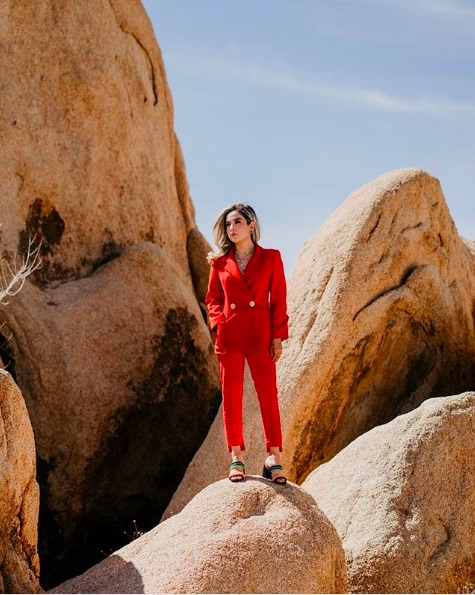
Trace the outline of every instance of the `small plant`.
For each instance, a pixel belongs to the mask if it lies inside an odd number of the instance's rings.
[[[456,572],[456,579],[458,586],[457,593],[462,594],[475,594],[475,582],[473,569],[471,564],[464,562],[458,568]]]
[[[475,592],[475,583],[473,582],[468,582],[468,583],[461,585],[458,590],[457,593],[462,594],[474,594]]]
[[[114,553],[112,549],[109,549],[108,553],[102,549],[101,548],[100,552],[104,557],[105,558],[109,557],[110,555]]]
[[[134,529],[131,536],[127,531],[124,531],[124,534],[128,536],[131,540],[132,541],[142,536],[145,532],[139,530],[137,524],[136,520],[133,520]]]

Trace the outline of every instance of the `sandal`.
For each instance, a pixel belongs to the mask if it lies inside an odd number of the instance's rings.
[[[281,485],[285,485],[287,483],[287,479],[282,473],[272,478],[272,471],[282,471],[283,468],[282,465],[275,465],[268,467],[264,464],[262,475],[265,478],[270,480],[274,483]]]
[[[240,482],[244,480],[245,472],[244,463],[240,461],[235,461],[231,463],[230,468],[229,480],[235,483]],[[236,470],[241,469],[242,471],[243,472],[239,471]],[[235,470],[237,471],[233,473],[234,469]]]

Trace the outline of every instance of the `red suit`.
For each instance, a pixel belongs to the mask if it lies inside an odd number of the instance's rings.
[[[245,451],[242,423],[242,412],[244,365],[247,358],[259,400],[267,448],[278,447],[282,451],[282,441],[276,382],[276,368],[271,356],[271,344],[273,339],[279,338],[283,340],[288,339],[288,318],[286,310],[286,284],[282,260],[278,250],[265,249],[256,244],[254,252],[244,272],[240,271],[235,259],[233,246],[228,254],[212,261],[206,299],[211,329],[217,327],[215,351],[219,358],[222,389],[224,426],[228,448],[239,445]]]

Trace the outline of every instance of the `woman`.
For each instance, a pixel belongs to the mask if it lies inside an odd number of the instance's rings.
[[[250,205],[236,204],[228,207],[219,214],[213,226],[214,241],[218,248],[218,252],[207,255],[211,266],[206,302],[208,309],[211,329],[216,330],[215,351],[219,358],[223,403],[223,415],[227,444],[232,457],[229,479],[234,482],[243,481],[245,472],[243,454],[245,448],[243,436],[242,417],[244,366],[247,358],[259,401],[268,455],[264,464],[263,476],[279,484],[285,484],[287,480],[283,474],[281,460],[282,440],[276,381],[276,363],[282,355],[282,341],[288,338],[288,318],[286,310],[286,286],[283,265],[279,251],[259,247],[260,228],[256,213]]]

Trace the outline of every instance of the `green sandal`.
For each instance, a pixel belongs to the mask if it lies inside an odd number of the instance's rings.
[[[263,474],[262,472],[263,477],[270,480],[274,483],[281,485],[285,485],[287,482],[287,478],[282,474],[277,475],[273,479],[272,474],[273,471],[282,471],[283,468],[282,465],[274,465],[268,468],[264,463]]]
[[[244,480],[245,472],[245,470],[244,463],[240,461],[236,461],[231,463],[230,467],[230,471],[229,480],[235,483],[240,482]],[[243,472],[235,472],[233,473],[234,470],[238,470],[239,469],[243,470],[241,471]]]

